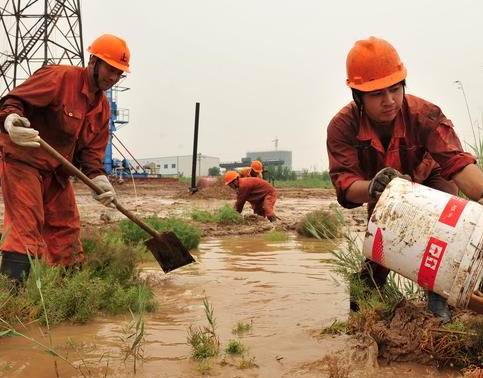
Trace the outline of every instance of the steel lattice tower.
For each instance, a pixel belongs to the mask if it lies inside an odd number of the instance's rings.
[[[79,66],[84,66],[83,40],[80,7],[80,0],[0,0],[0,30],[0,97],[5,94],[28,77],[36,70],[45,64],[67,64]]]

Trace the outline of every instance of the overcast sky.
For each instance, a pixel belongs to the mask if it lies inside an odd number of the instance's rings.
[[[408,92],[437,104],[454,123],[461,139],[471,143],[473,139],[463,94],[453,81],[459,80],[463,83],[473,120],[482,124],[483,100],[483,2],[475,0],[409,0],[396,2],[368,0],[333,1],[311,0],[145,0],[134,2],[130,0],[82,1],[83,30],[85,47],[100,34],[111,33],[125,38],[130,48],[132,72],[122,83],[132,89],[119,97],[119,107],[130,109],[130,123],[116,133],[137,158],[192,154],[192,146],[195,102],[201,102],[199,146],[198,151],[225,161],[239,160],[248,151],[274,149],[274,138],[279,138],[279,149],[293,151],[294,169],[327,169],[326,128],[330,120],[351,98],[350,90],[346,87],[345,58],[355,41],[373,35],[386,39],[395,46],[408,70]]]

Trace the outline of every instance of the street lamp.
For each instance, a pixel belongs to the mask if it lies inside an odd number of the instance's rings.
[[[460,80],[457,80],[453,82],[458,86],[456,87],[462,91],[465,102],[468,115],[470,121],[471,129],[473,134],[475,145],[475,147],[477,143],[476,136],[474,130],[473,124],[469,107],[463,84]]]

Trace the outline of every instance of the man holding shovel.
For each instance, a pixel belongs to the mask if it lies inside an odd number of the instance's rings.
[[[112,35],[105,34],[96,39],[89,47],[90,58],[87,68],[57,65],[44,66],[0,100],[0,177],[5,208],[2,251],[2,261],[0,272],[19,282],[29,274],[30,266],[27,254],[41,257],[50,265],[72,266],[81,263],[84,257],[80,237],[80,220],[73,189],[68,173],[63,169],[60,162],[40,147],[40,137],[67,159],[79,167],[105,193],[93,195],[95,199],[107,207],[117,196],[104,171],[103,162],[108,136],[110,109],[104,92],[116,84],[124,72],[129,72],[130,52],[124,40]]]
[[[331,121],[327,130],[327,146],[329,158],[329,172],[337,193],[338,202],[345,208],[355,208],[367,202],[369,218],[379,197],[389,182],[396,177],[403,177],[435,189],[456,195],[459,189],[472,200],[480,201],[483,193],[483,174],[476,164],[475,158],[464,151],[451,123],[437,106],[420,98],[405,93],[406,69],[393,46],[386,41],[375,37],[356,42],[347,57],[347,85],[351,88],[354,101],[345,106]],[[380,287],[385,284],[389,270],[373,262],[368,262],[360,275],[367,285]],[[432,291],[428,293],[428,309],[445,321],[450,321],[450,313],[445,299]],[[373,280],[369,277],[372,270]],[[354,304],[351,300],[351,309]]]

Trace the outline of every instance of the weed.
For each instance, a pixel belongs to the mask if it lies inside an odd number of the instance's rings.
[[[216,356],[218,355],[220,346],[219,338],[216,334],[216,320],[214,317],[214,311],[212,306],[206,297],[203,300],[204,311],[209,325],[208,327],[203,327],[193,328],[191,325],[188,330],[188,343],[192,346],[193,350],[192,355],[194,359],[200,360]]]
[[[191,218],[196,221],[203,223],[231,224],[239,224],[243,223],[243,217],[231,206],[227,204],[213,212],[197,209],[192,210],[191,214]]]
[[[189,250],[197,247],[200,241],[201,235],[199,229],[183,220],[173,217],[162,219],[156,216],[152,216],[145,219],[146,223],[152,226],[157,232],[173,231],[181,241],[185,247]],[[121,233],[122,237],[125,242],[135,244],[148,239],[149,236],[138,226],[129,220],[122,220],[118,226]]]
[[[309,237],[315,237],[321,239],[334,239],[341,236],[342,221],[340,213],[331,211],[317,210],[307,214],[297,226],[296,230],[301,235]]]
[[[232,355],[239,355],[243,353],[246,349],[246,348],[242,343],[240,340],[235,340],[231,339],[233,340],[229,340],[228,344],[225,349],[225,353]]]
[[[347,333],[348,329],[347,323],[336,320],[334,320],[334,322],[328,327],[323,329],[320,333],[320,335],[336,335],[343,334]]]
[[[143,361],[144,357],[145,329],[144,315],[146,308],[146,291],[144,286],[139,286],[137,289],[137,294],[138,298],[137,302],[138,306],[134,313],[131,309],[130,311],[132,319],[128,325],[123,330],[124,336],[122,340],[125,345],[123,349],[124,353],[124,362],[131,356],[133,360],[133,370],[136,375],[138,360]]]
[[[241,369],[247,369],[251,368],[258,367],[258,366],[255,361],[255,357],[251,357],[247,354],[242,354],[242,357],[239,363],[238,368]]]
[[[288,233],[280,231],[271,231],[271,232],[264,234],[264,240],[271,242],[284,242],[289,240],[289,236]]]
[[[250,323],[246,323],[241,321],[240,320],[234,328],[233,326],[232,332],[233,334],[240,335],[245,333],[251,330],[253,323],[251,320]]]

